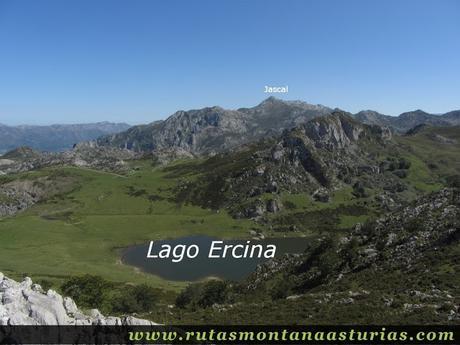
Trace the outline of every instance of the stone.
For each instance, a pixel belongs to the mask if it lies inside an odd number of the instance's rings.
[[[312,196],[315,201],[324,202],[329,202],[330,198],[328,191],[325,189],[317,189],[312,195]]]

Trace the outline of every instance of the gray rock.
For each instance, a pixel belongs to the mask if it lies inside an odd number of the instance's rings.
[[[33,283],[31,279],[27,277],[20,283],[6,277],[0,272],[0,325],[97,325],[155,325],[152,321],[139,319],[131,316],[119,317],[104,316],[96,309],[91,310],[88,315],[79,310],[74,301],[68,297],[63,297],[54,290],[48,290],[46,295],[38,285]]]

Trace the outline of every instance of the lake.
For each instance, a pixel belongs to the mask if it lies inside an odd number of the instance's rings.
[[[212,242],[221,239],[202,235],[157,241],[153,242],[156,248],[164,244],[174,247],[178,245],[184,245],[189,246],[196,245],[201,249],[196,257],[192,259],[185,257],[181,262],[174,262],[170,259],[164,259],[160,258],[150,259],[146,257],[149,250],[149,243],[128,247],[123,250],[121,259],[124,264],[130,265],[136,267],[145,272],[156,275],[167,280],[176,281],[195,281],[210,277],[239,281],[245,278],[256,269],[257,265],[267,260],[263,257],[237,259],[230,255],[224,258],[212,259],[208,257],[210,247]],[[250,244],[260,244],[264,246],[271,244],[276,245],[276,258],[287,253],[302,253],[308,245],[309,239],[305,238],[269,238],[261,240],[250,240]],[[246,245],[248,240],[225,240],[224,244],[234,245],[239,244]]]

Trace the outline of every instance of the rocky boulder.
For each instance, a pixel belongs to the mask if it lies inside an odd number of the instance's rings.
[[[0,325],[156,325],[153,322],[146,320],[136,318],[132,316],[115,317],[102,315],[96,308],[88,312],[90,313],[85,313],[79,309],[71,298],[62,296],[53,290],[43,291],[40,285],[34,284],[31,279],[27,277],[20,283],[6,277],[0,272]]]

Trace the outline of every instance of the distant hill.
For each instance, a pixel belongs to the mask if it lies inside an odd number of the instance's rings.
[[[17,126],[8,126],[0,124],[0,154],[22,146],[27,146],[39,150],[56,152],[70,149],[75,144],[84,141],[93,140],[103,135],[121,132],[127,130],[130,126],[125,123],[121,123],[99,122],[90,124],[75,124],[65,125],[59,124],[47,126],[31,126],[27,125]]]
[[[405,132],[419,125],[424,124],[441,127],[460,125],[460,111],[458,110],[439,115],[427,113],[421,110],[417,110],[403,113],[398,116],[392,116],[384,115],[372,110],[366,110],[355,114],[355,118],[363,123],[390,127],[397,132]]]

